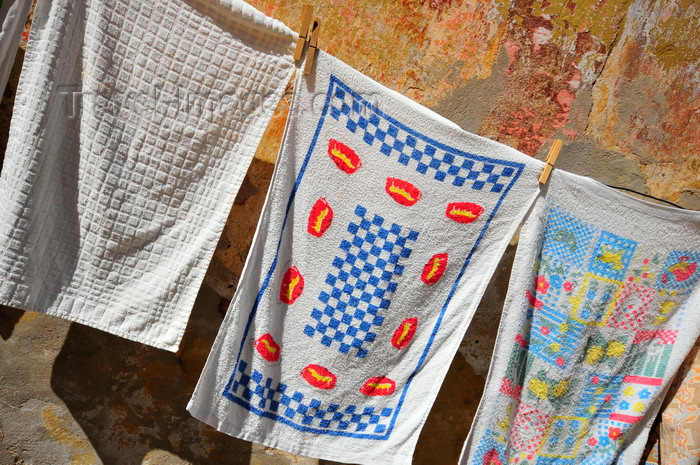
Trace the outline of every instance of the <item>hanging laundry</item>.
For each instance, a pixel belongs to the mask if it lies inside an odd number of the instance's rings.
[[[354,463],[409,463],[421,429],[482,294],[511,237],[539,192],[537,177],[544,164],[513,149],[463,131],[453,123],[369,79],[326,53],[318,52],[314,71],[308,78],[298,73],[291,113],[266,205],[236,294],[219,333],[188,409],[194,416],[231,435],[301,455]]]
[[[32,5],[32,0],[5,0],[0,2],[0,96],[4,90],[14,63],[20,39]]]
[[[699,338],[681,366],[675,380],[671,386],[669,394],[665,400],[660,423],[660,462],[666,465],[676,465],[697,464],[700,460],[700,428],[698,428],[700,399],[700,338]]]
[[[617,192],[593,180],[555,170],[545,194],[539,198],[523,226],[489,375],[483,397],[460,461],[470,465],[499,464],[639,464],[652,422],[656,417],[666,388],[700,332],[700,319],[697,312],[700,301],[700,213],[650,204]]]
[[[238,189],[265,128],[294,69],[292,54],[296,33],[240,1],[221,2],[212,0],[38,1],[15,106],[0,189],[0,304],[48,313],[167,350],[176,351],[195,298]]]

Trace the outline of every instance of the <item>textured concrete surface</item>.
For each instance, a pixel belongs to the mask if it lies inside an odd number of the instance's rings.
[[[554,137],[566,142],[557,166],[615,186],[633,189],[700,211],[700,34],[700,5],[694,0],[406,0],[393,2],[366,0],[311,1],[322,24],[320,47],[380,82],[428,106],[467,129],[543,158]],[[175,355],[131,342],[79,325],[31,312],[0,308],[0,465],[19,464],[314,464],[319,462],[227,437],[191,418],[184,409],[237,284],[265,197],[289,105],[291,87],[280,103],[237,198],[199,296],[180,351]],[[420,438],[414,462],[418,464],[455,464],[483,389],[515,248],[511,246],[502,260],[450,370]],[[257,8],[297,28],[301,4],[276,0],[251,0]],[[0,103],[0,162],[2,157],[19,66]]]

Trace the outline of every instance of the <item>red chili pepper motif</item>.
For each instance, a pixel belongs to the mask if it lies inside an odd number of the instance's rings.
[[[330,157],[334,162],[338,168],[347,173],[351,174],[361,167],[361,160],[357,154],[352,149],[340,142],[334,139],[330,139],[328,146],[328,153]]]
[[[336,376],[327,369],[319,365],[314,364],[310,364],[301,371],[301,375],[308,383],[317,388],[326,390],[334,388],[336,383]]]
[[[396,386],[394,381],[386,377],[380,376],[382,377],[374,377],[365,382],[360,389],[361,393],[368,396],[383,396],[393,394]]]
[[[392,340],[392,345],[396,348],[400,350],[406,347],[410,343],[414,336],[417,328],[418,320],[416,317],[406,319],[398,326],[393,335]]]
[[[283,277],[280,292],[280,300],[284,303],[291,304],[302,294],[304,287],[304,281],[303,277],[296,266],[293,266],[287,270]]]
[[[274,340],[272,336],[268,332],[259,338],[255,341],[254,345],[259,354],[266,360],[270,362],[275,362],[279,359],[280,353],[280,347]]]
[[[307,231],[315,237],[321,237],[330,226],[333,218],[333,210],[328,203],[325,198],[319,198],[315,203],[311,210],[308,220]]]
[[[448,204],[446,211],[446,216],[450,219],[457,222],[466,224],[471,223],[477,220],[484,210],[482,207],[474,203],[466,202],[454,202]]]
[[[448,253],[440,253],[432,256],[431,258],[424,266],[421,278],[424,283],[431,286],[438,282],[443,275],[446,269],[448,261]]]
[[[390,177],[387,179],[385,188],[387,193],[398,203],[405,206],[413,206],[422,196],[422,192],[415,186],[407,181]]]

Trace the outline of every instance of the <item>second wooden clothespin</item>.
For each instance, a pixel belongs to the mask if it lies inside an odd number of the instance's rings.
[[[560,151],[563,146],[563,141],[556,139],[553,143],[545,160],[545,165],[539,177],[539,182],[542,184],[546,184],[551,173],[554,165],[558,157]]]
[[[310,74],[313,63],[318,46],[318,38],[320,30],[320,24],[318,20],[314,20],[310,36],[306,60],[303,72],[306,75]]]
[[[295,62],[300,61],[303,55],[304,49],[307,41],[309,37],[309,30],[313,13],[313,6],[307,4],[303,6],[301,22],[301,25],[294,53],[294,58]]]

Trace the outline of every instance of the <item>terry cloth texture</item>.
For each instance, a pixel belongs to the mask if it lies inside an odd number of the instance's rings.
[[[658,206],[629,197],[586,178],[555,170],[542,197],[537,201],[522,230],[486,388],[461,459],[462,464],[639,464],[652,422],[656,416],[670,381],[700,332],[700,318],[697,310],[700,303],[700,213]]]
[[[32,4],[32,0],[5,0],[0,2],[0,96],[4,90],[10,73],[13,66],[20,39]]]
[[[37,6],[13,115],[4,169],[0,181],[0,304],[49,313],[164,349],[176,351],[196,295],[238,189],[265,128],[294,69],[292,55],[295,33],[241,1],[205,0],[98,1],[40,0]]]
[[[298,75],[292,109],[270,190],[241,281],[188,409],[196,417],[229,434],[297,454],[351,463],[409,463],[421,428],[483,292],[509,240],[539,192],[537,178],[543,163],[505,146],[471,134],[395,92],[385,88],[325,53],[319,55],[312,76]]]

